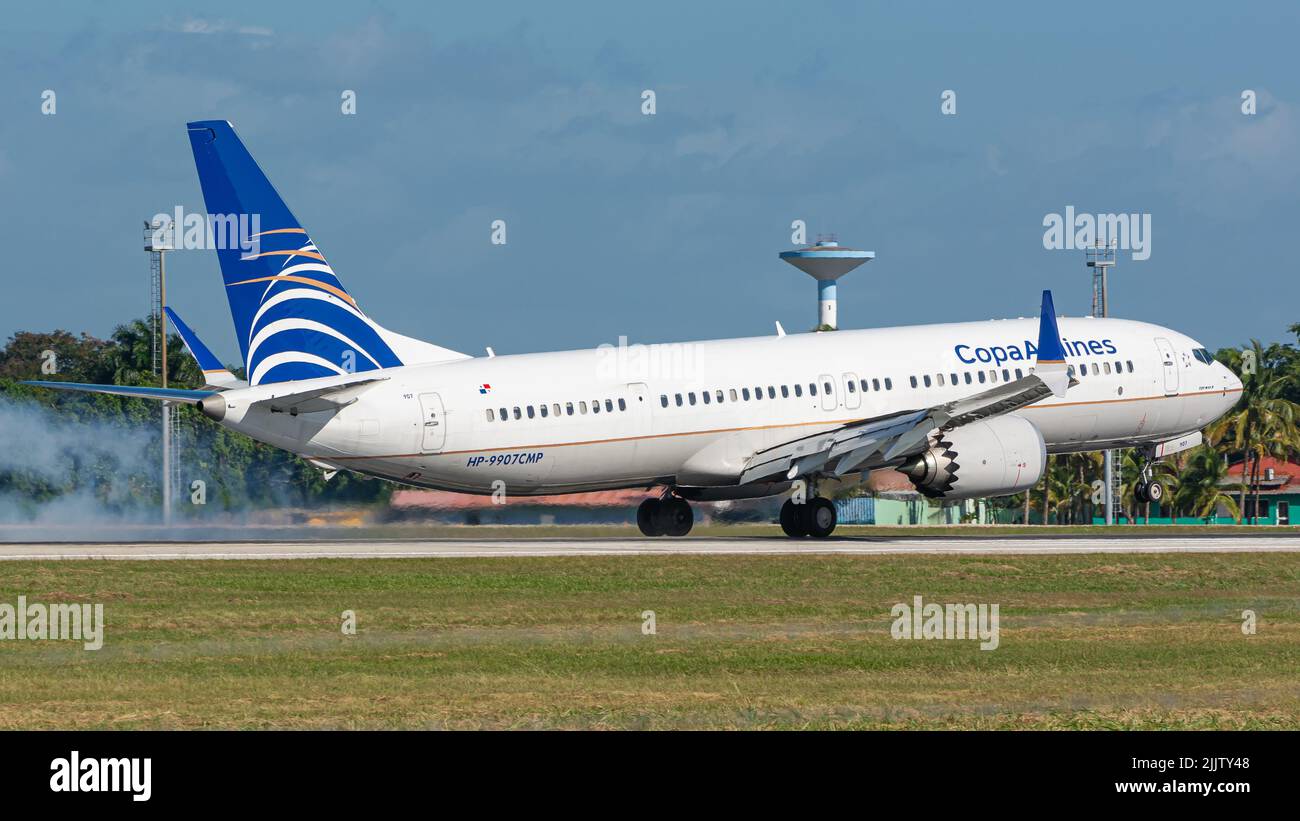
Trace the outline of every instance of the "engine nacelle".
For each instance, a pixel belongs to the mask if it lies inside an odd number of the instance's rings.
[[[909,477],[919,492],[930,498],[961,499],[1014,494],[1033,487],[1042,476],[1046,463],[1046,450],[1041,432],[1028,420],[1011,414],[976,422],[930,436],[931,448],[897,469]]]

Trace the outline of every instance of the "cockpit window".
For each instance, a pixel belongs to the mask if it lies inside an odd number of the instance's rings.
[[[1207,365],[1212,364],[1214,361],[1212,356],[1208,350],[1204,348],[1198,348],[1193,350],[1193,355],[1199,360]]]

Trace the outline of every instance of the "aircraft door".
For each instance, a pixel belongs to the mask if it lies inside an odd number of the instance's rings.
[[[422,413],[422,451],[426,453],[435,453],[441,450],[445,443],[446,435],[445,414],[442,401],[438,393],[422,393],[419,397]]]
[[[1159,353],[1163,369],[1165,396],[1171,396],[1179,393],[1179,370],[1177,366],[1177,358],[1171,343],[1166,338],[1156,338],[1155,343]]]

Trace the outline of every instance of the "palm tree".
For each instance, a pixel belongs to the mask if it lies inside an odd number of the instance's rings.
[[[1294,388],[1294,375],[1288,346],[1274,345],[1264,348],[1258,340],[1252,340],[1252,351],[1256,364],[1255,373],[1242,373],[1241,353],[1231,350],[1219,352],[1219,360],[1237,372],[1244,387],[1238,402],[1230,412],[1206,429],[1206,438],[1209,443],[1222,449],[1240,453],[1243,467],[1237,507],[1244,510],[1247,490],[1251,484],[1255,484],[1255,500],[1258,507],[1258,474],[1262,456],[1269,451],[1283,454],[1300,450],[1300,430],[1296,427],[1300,416],[1300,406],[1284,397],[1285,393]]]
[[[1227,475],[1227,466],[1225,458],[1209,445],[1202,445],[1192,451],[1179,477],[1178,490],[1170,496],[1176,508],[1189,511],[1194,515],[1207,519],[1217,514],[1218,505],[1223,505],[1236,522],[1241,522],[1241,511],[1235,500],[1223,487],[1222,481]]]

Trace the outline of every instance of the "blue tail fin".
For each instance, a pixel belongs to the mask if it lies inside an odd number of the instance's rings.
[[[251,385],[336,375],[398,366],[407,363],[462,358],[460,354],[386,331],[365,315],[226,121],[191,122],[187,126],[210,223],[218,240],[218,256],[242,355]],[[246,242],[221,242],[220,229],[229,232],[237,226]]]

